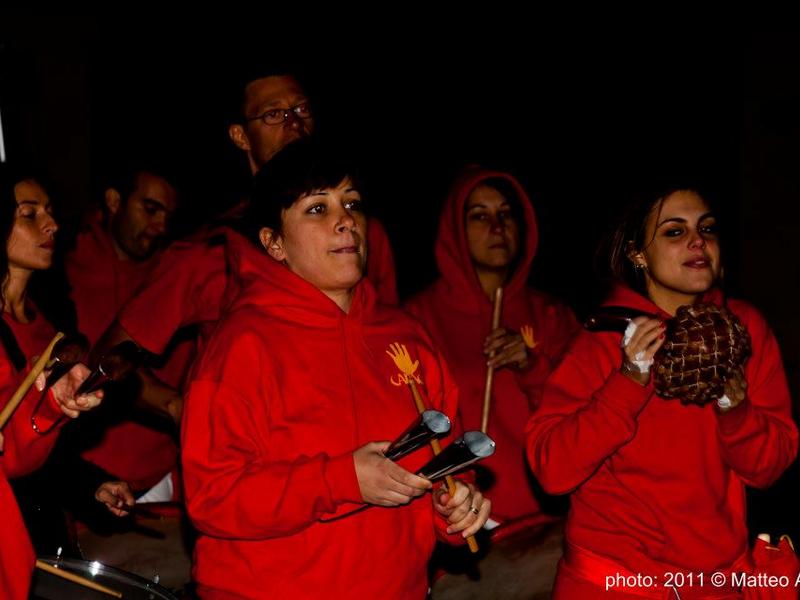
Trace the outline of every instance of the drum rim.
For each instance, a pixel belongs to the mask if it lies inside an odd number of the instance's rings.
[[[110,575],[117,575],[122,580],[126,579],[134,583],[140,584],[145,589],[151,590],[160,593],[170,600],[177,600],[177,597],[167,588],[151,580],[145,578],[137,574],[114,567],[106,565],[98,561],[91,561],[83,559],[66,558],[49,555],[42,556],[36,558],[57,567],[70,567],[69,571],[75,573],[72,569],[80,565],[97,565],[97,574]],[[94,575],[88,574],[90,579],[94,581]],[[85,572],[76,573],[83,575]]]

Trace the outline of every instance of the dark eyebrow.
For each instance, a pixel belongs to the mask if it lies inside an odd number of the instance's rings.
[[[256,106],[257,116],[260,116],[267,112],[276,111],[286,111],[291,110],[298,106],[309,104],[309,100],[304,97],[299,102],[293,103],[288,107],[283,107],[284,102],[280,99],[270,100],[261,103]]]
[[[686,219],[679,217],[672,217],[666,219],[660,223],[659,223],[657,227],[661,227],[663,225],[667,223],[674,222],[674,223],[683,224],[687,223]],[[716,216],[711,212],[707,212],[699,217],[697,221],[700,222],[706,219],[710,218],[714,218]]]
[[[157,207],[166,211],[167,209],[167,205],[157,199],[152,198],[148,197],[146,197],[141,200],[145,203],[153,205],[156,205]]]
[[[31,206],[35,207],[42,206],[45,210],[49,210],[52,206],[51,202],[41,203],[39,200],[25,199],[17,202],[17,207],[26,206]]]
[[[486,207],[488,206],[481,203],[477,203],[465,208],[467,212],[475,208],[481,208],[485,209],[489,207]],[[507,201],[503,201],[498,208],[501,209],[506,208],[510,208],[510,204]]]
[[[657,225],[660,227],[665,224],[668,223],[672,222],[680,224],[684,224],[687,222],[686,219],[678,217],[672,217],[666,219]]]

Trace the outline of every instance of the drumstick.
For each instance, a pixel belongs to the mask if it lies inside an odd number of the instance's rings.
[[[426,409],[425,405],[413,379],[409,378],[408,383],[411,390],[417,408],[421,415]],[[472,553],[477,553],[479,549],[477,542],[473,534],[466,538],[469,548]],[[454,496],[456,492],[455,483],[452,477],[448,475],[445,479],[450,497]],[[439,455],[442,450],[438,439],[434,438],[430,442],[434,455]]]
[[[104,593],[117,598],[122,598],[123,594],[120,592],[97,583],[93,581],[70,572],[55,567],[41,560],[36,560],[35,566],[40,569],[54,575],[90,589]]]
[[[481,432],[487,433],[492,393],[494,368],[491,366],[487,367],[485,386],[481,426]],[[502,307],[503,291],[503,287],[498,287],[495,292],[491,329],[493,333],[499,326]],[[489,356],[493,357],[496,352],[492,351]]]
[[[401,372],[404,377],[404,381],[409,385],[417,409],[420,414],[424,413],[426,409],[424,402],[416,386],[415,379],[415,373],[419,365],[419,361],[413,362],[404,344],[390,344],[389,348],[386,352],[392,359]],[[479,550],[478,545],[473,535],[466,538],[470,549],[474,554]],[[446,482],[451,498],[455,493],[455,484],[451,476],[446,476]],[[434,454],[437,455],[441,453],[441,447],[437,439],[433,438],[430,443]]]
[[[49,360],[55,345],[65,334],[58,331],[45,350],[39,358],[6,405],[0,413],[0,429],[1,431],[15,410],[27,393],[37,377],[45,368]]]

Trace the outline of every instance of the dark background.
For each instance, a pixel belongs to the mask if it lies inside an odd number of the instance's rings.
[[[644,25],[621,33],[600,29],[556,31],[545,22],[529,23],[514,15],[462,24],[370,16],[366,24],[333,23],[312,28],[304,22],[306,7],[276,6],[266,14],[165,19],[82,16],[0,16],[0,102],[9,158],[34,158],[52,174],[66,220],[74,222],[85,207],[98,200],[97,184],[107,163],[132,150],[170,155],[189,175],[182,204],[195,220],[232,200],[242,165],[230,147],[220,113],[227,73],[240,62],[289,56],[305,70],[307,88],[318,108],[319,124],[362,155],[371,203],[387,228],[395,251],[401,295],[408,296],[436,277],[432,249],[439,208],[455,170],[464,163],[479,162],[511,170],[527,187],[540,220],[540,253],[534,266],[533,283],[560,296],[583,314],[598,300],[591,267],[595,245],[633,193],[668,175],[699,176],[715,196],[725,229],[726,282],[731,293],[754,302],[765,314],[780,342],[795,397],[800,373],[800,318],[797,312],[800,217],[800,36],[794,31],[656,31]],[[797,468],[767,493],[751,494],[753,528],[799,535]]]

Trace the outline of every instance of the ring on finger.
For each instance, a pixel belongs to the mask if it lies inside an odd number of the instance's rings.
[[[473,513],[475,516],[479,515],[479,510],[473,506],[472,505],[469,507],[469,511]]]

